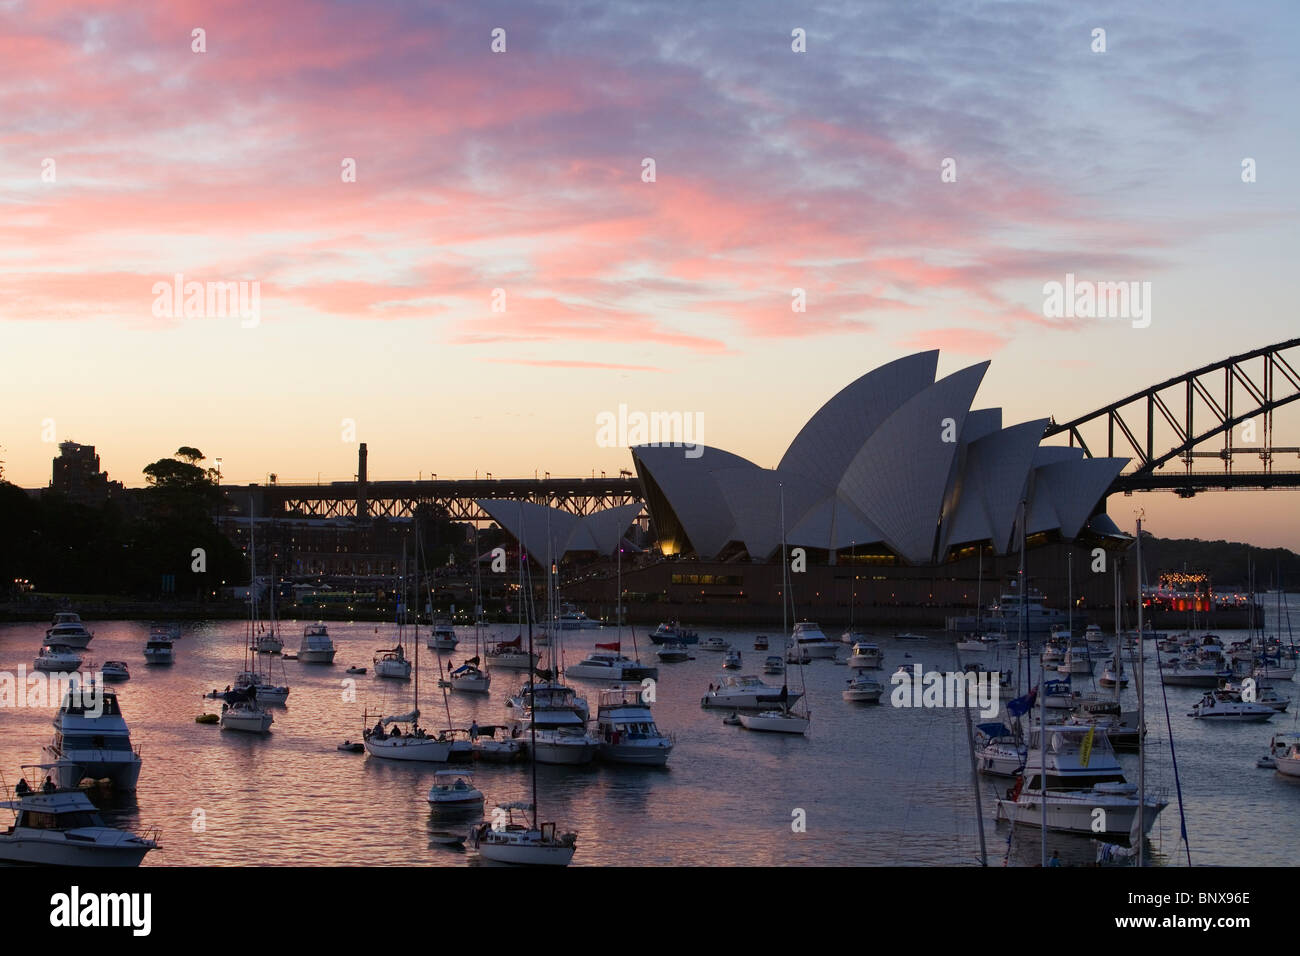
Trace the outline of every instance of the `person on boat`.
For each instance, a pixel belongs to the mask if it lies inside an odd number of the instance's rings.
[[[1053,851],[1052,855],[1049,859],[1048,864],[1049,867],[1060,867],[1063,865],[1057,851]]]
[[[31,793],[31,787],[24,778],[20,778],[15,788],[16,793],[21,796]]]
[[[372,734],[382,738],[384,735],[384,730],[382,720],[376,722],[376,724],[372,731]]]
[[[401,737],[402,735],[400,727],[394,726],[390,734],[394,737]]]
[[[43,784],[42,789],[44,793],[55,793],[56,787],[51,777],[47,775]]]
[[[477,740],[479,733],[479,728],[475,719],[468,728],[468,732],[471,740]]]

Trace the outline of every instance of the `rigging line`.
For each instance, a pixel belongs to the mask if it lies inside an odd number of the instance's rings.
[[[1170,750],[1176,788],[1179,804],[1180,830],[1186,853],[1188,867],[1192,865],[1190,855],[1190,845],[1188,839],[1186,820],[1171,723],[1167,696],[1167,692],[1163,678],[1163,663],[1157,650],[1156,657],[1160,674],[1162,694],[1166,719]],[[1145,734],[1145,726],[1139,728],[1139,734]],[[1145,799],[1144,795],[1139,794],[1139,799]],[[1140,833],[1139,840],[1144,837]]]

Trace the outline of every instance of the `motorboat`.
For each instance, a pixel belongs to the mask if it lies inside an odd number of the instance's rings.
[[[411,676],[412,662],[405,657],[404,648],[400,644],[390,649],[380,649],[372,659],[376,677],[403,680],[409,680]]]
[[[468,843],[485,859],[495,862],[530,865],[569,865],[576,850],[576,833],[558,834],[555,822],[547,822],[536,826],[529,815],[533,813],[534,804],[517,802],[498,805],[497,809],[507,814],[503,822],[478,824],[469,832]],[[515,812],[525,813],[524,823],[516,823]]]
[[[811,721],[808,717],[798,715],[786,708],[778,710],[769,710],[756,713],[740,713],[739,718],[742,726],[749,730],[773,733],[798,734],[806,734]]]
[[[767,650],[769,647],[769,642],[767,636],[759,635],[755,637],[753,644],[753,650],[758,651]]]
[[[1253,671],[1261,678],[1273,680],[1293,680],[1297,667],[1296,660],[1280,656],[1264,656],[1258,658]]]
[[[860,631],[849,628],[842,632],[840,639],[841,643],[851,646],[856,643],[866,641],[866,635]]]
[[[809,658],[816,659],[835,658],[837,651],[838,645],[827,638],[817,624],[805,621],[794,624],[791,647],[797,649]]]
[[[118,695],[89,683],[73,681],[65,694],[60,708],[53,720],[54,736],[42,752],[56,767],[53,775],[58,786],[65,788],[76,788],[84,778],[96,781],[108,780],[114,792],[135,792],[143,761],[138,748],[132,746],[129,729],[120,709]]]
[[[1200,719],[1211,719],[1217,722],[1263,722],[1271,719],[1277,712],[1274,708],[1255,701],[1244,701],[1240,693],[1224,690],[1218,690],[1204,695],[1193,707],[1188,716]]]
[[[642,680],[648,678],[658,678],[658,668],[654,666],[646,666],[623,655],[617,651],[617,645],[598,645],[598,649],[576,664],[567,668],[565,674],[571,677],[592,680]],[[604,647],[615,648],[608,650],[599,649]]]
[[[656,652],[657,657],[662,663],[681,662],[691,659],[687,645],[675,642],[665,642]]]
[[[1277,712],[1282,713],[1288,709],[1291,698],[1281,695],[1272,683],[1256,677],[1253,692],[1255,701],[1273,708]],[[1223,690],[1244,694],[1248,685],[1243,681],[1225,681],[1222,686]]]
[[[742,668],[742,658],[741,653],[733,648],[729,648],[723,657],[722,668],[738,670]]]
[[[1213,662],[1186,658],[1176,661],[1172,666],[1163,668],[1161,674],[1162,681],[1165,685],[1210,688],[1217,687],[1221,680],[1231,677],[1231,672]]]
[[[1023,597],[1013,582],[1012,588],[1000,596],[997,603],[983,618],[986,624],[992,624],[1005,633],[1016,634],[1022,630],[1029,635],[1050,633],[1052,628],[1066,626],[1068,619],[1067,611],[1045,607],[1045,597],[1037,588],[1030,588]],[[966,623],[973,619],[959,619],[954,623],[958,630],[970,630]]]
[[[350,675],[365,675],[368,671],[367,667],[355,666],[351,666],[347,668],[346,673]]]
[[[686,628],[677,621],[660,623],[649,636],[653,643],[660,644],[670,641],[689,645],[698,643],[698,634]]]
[[[336,649],[329,635],[326,625],[322,623],[305,625],[303,635],[298,654],[298,660],[302,663],[325,664],[332,664],[334,660]]]
[[[588,617],[586,613],[569,605],[561,606],[557,620],[561,630],[595,629],[601,627],[601,623]]]
[[[525,685],[517,696],[507,702],[508,712],[512,714],[512,735],[522,739],[532,748],[535,761],[545,764],[578,765],[592,762],[598,750],[598,742],[586,729],[589,713],[586,702],[577,697],[573,689],[553,681]]]
[[[1046,824],[1049,829],[1084,834],[1095,838],[1128,837],[1133,829],[1140,805],[1143,809],[1143,833],[1149,833],[1161,811],[1169,804],[1162,791],[1150,791],[1140,800],[1137,785],[1127,782],[1106,733],[1093,726],[1050,725],[1031,729],[1024,770],[1004,799],[997,800],[997,819],[1019,826],[1040,827],[1043,816],[1043,805],[1046,801]],[[1044,793],[1042,751],[1045,745],[1048,790]]]
[[[697,646],[699,650],[719,652],[724,652],[730,648],[730,643],[721,637],[715,636],[710,636],[698,642]]]
[[[770,675],[777,674],[783,674],[785,671],[785,664],[782,658],[778,655],[770,655],[764,659],[763,672]]]
[[[350,753],[363,753],[365,749],[362,743],[345,740],[336,747],[338,751]]]
[[[599,742],[598,751],[600,759],[614,763],[648,766],[664,766],[673,748],[673,740],[658,730],[641,685],[615,687],[599,694],[596,724],[596,736]]]
[[[1014,777],[1024,769],[1026,757],[1026,748],[1021,737],[1003,723],[993,722],[975,725],[973,738],[978,772],[994,776]]]
[[[853,702],[878,702],[884,690],[883,685],[877,681],[864,675],[860,675],[846,680],[847,685],[842,692],[842,700]]]
[[[167,666],[174,663],[174,638],[171,633],[157,629],[152,629],[149,635],[143,650],[146,665],[153,666]]]
[[[1084,639],[1087,644],[1092,645],[1103,645],[1107,643],[1107,639],[1106,635],[1098,624],[1093,623],[1087,625],[1084,631]]]
[[[451,690],[463,693],[473,693],[484,694],[489,693],[491,684],[491,676],[489,672],[479,666],[481,660],[476,656],[465,661],[458,667],[448,672],[448,681]]]
[[[852,646],[852,650],[846,666],[854,670],[879,669],[883,667],[883,653],[878,644],[862,641],[858,641]]]
[[[701,701],[701,706],[721,708],[729,710],[764,710],[779,705],[784,701],[792,705],[802,694],[798,692],[765,684],[759,677],[751,675],[732,675],[723,677],[721,684],[711,688]]]
[[[1054,639],[1050,639],[1044,643],[1040,656],[1040,660],[1044,666],[1052,667],[1061,664],[1065,656],[1065,642]]]
[[[363,739],[364,747],[369,755],[379,758],[398,761],[446,763],[451,753],[452,743],[443,733],[432,737],[418,723],[419,711],[415,710],[406,714],[381,717],[374,726],[365,729]],[[407,725],[407,732],[402,732],[401,725]],[[362,719],[368,721],[368,715]]]
[[[65,645],[51,644],[45,644],[34,661],[34,668],[39,671],[59,673],[76,671],[81,666],[83,659],[79,652]]]
[[[120,682],[131,679],[127,662],[118,660],[109,660],[104,662],[99,672],[104,681]]]
[[[517,637],[513,640],[508,642],[499,642],[488,645],[486,653],[488,669],[530,670],[537,665],[539,656],[535,653],[530,655],[528,651],[522,648],[522,637]]]
[[[78,789],[60,788],[51,781],[39,789],[32,789],[23,777],[3,806],[15,813],[14,825],[0,833],[0,861],[11,864],[89,867],[137,867],[149,852],[159,847],[159,831],[152,827],[139,834],[107,825],[85,793]]]
[[[459,642],[452,624],[446,623],[436,623],[432,626],[426,646],[433,651],[448,652],[454,651]]]
[[[428,793],[427,799],[433,811],[475,812],[481,810],[484,803],[484,794],[474,786],[473,774],[462,770],[443,770],[435,772],[434,781]]]
[[[792,645],[786,649],[785,659],[786,663],[792,664],[803,665],[811,663],[812,659],[806,650]]]
[[[56,613],[50,627],[46,630],[45,643],[61,645],[75,649],[85,649],[94,636],[83,624],[78,613],[65,611]]]

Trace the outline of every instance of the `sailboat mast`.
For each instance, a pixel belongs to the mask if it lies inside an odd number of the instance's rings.
[[[1145,866],[1145,720],[1144,689],[1144,667],[1139,663],[1135,668],[1137,680],[1138,713],[1138,790],[1139,794],[1138,815],[1138,867]],[[1140,516],[1136,523],[1136,533],[1137,623],[1139,639],[1139,649],[1142,637],[1143,619],[1142,581],[1143,575],[1141,548],[1142,522]]]

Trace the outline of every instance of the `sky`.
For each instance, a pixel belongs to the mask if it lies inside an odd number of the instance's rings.
[[[48,484],[56,440],[94,444],[110,477],[138,486],[144,465],[186,444],[204,450],[233,482],[347,480],[366,441],[372,478],[612,474],[632,466],[627,450],[598,444],[597,417],[619,409],[684,412],[702,422],[704,442],[772,467],[806,419],[838,390],[874,367],[918,349],[940,348],[940,374],[991,359],[976,407],[1003,406],[1005,424],[1051,415],[1064,421],[1192,368],[1300,334],[1290,280],[1296,259],[1298,7],[1291,3],[816,3],[478,2],[474,4],[0,1],[0,453],[8,479],[29,488]],[[1300,548],[1300,490],[1112,497],[1110,515],[1127,528],[1140,508],[1152,532]],[[1089,281],[1150,283],[1148,320],[1046,315],[1044,285],[1070,275]],[[256,283],[256,311],[169,310],[176,275],[184,283]],[[1279,444],[1300,445],[1300,402],[1278,413]]]

